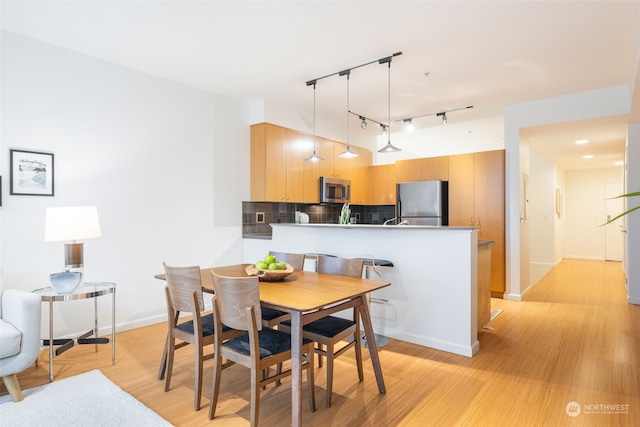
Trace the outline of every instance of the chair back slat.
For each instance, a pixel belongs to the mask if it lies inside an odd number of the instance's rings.
[[[199,309],[204,312],[204,304],[202,292],[201,274],[199,266],[177,267],[169,266],[165,263],[163,263],[167,284],[173,308],[178,311],[183,312],[192,312],[193,292],[197,293]]]
[[[231,277],[221,276],[212,272],[213,278],[213,285],[220,312],[220,321],[225,325],[233,329],[249,331],[249,319],[246,308],[254,306],[256,318],[261,318],[261,312],[259,288],[259,280],[257,276],[245,277]],[[258,321],[257,329],[261,331],[261,323]]]
[[[364,261],[359,258],[349,258],[331,257],[320,255],[319,254],[317,264],[317,273],[338,275],[361,278],[362,274]]]
[[[303,270],[305,259],[305,254],[288,253],[284,252],[270,251],[269,254],[275,256],[278,261],[283,261],[291,265],[294,270]]]

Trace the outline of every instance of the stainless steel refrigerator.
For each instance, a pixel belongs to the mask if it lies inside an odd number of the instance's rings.
[[[403,223],[411,225],[426,225],[439,226],[448,225],[448,181],[435,180],[433,181],[427,181],[400,183],[397,184],[397,202],[396,211],[398,224]]]

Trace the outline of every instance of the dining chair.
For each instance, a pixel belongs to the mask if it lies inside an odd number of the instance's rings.
[[[303,336],[316,342],[319,346],[314,350],[319,356],[319,366],[322,366],[322,356],[327,358],[327,373],[326,400],[325,405],[328,409],[331,405],[334,364],[334,359],[346,352],[350,348],[354,347],[359,381],[364,381],[363,371],[359,319],[360,313],[358,308],[353,308],[353,320],[332,316],[326,316],[303,326]],[[362,278],[363,259],[357,257],[353,259],[319,255],[317,259],[317,273],[339,275]],[[280,324],[279,329],[286,332],[291,332],[291,321],[287,320]],[[347,344],[339,347],[336,351],[336,344],[346,340]]]
[[[290,318],[290,313],[272,308],[266,307],[262,307],[262,312],[261,317],[263,325],[272,328],[280,324],[281,322]],[[282,252],[270,251],[269,254],[275,256],[278,261],[283,261],[291,265],[294,270],[303,270],[305,259],[305,254],[299,254]]]
[[[203,360],[213,358],[212,354],[204,355],[204,347],[214,344],[214,326],[213,313],[203,314],[204,308],[200,268],[196,266],[180,267],[169,266],[163,262],[166,279],[165,293],[167,306],[168,334],[158,379],[165,379],[165,392],[169,392],[173,368],[175,350],[190,344],[195,348],[194,410],[199,410],[201,401],[203,374]],[[223,341],[239,334],[240,333],[225,326],[220,332],[220,337]],[[192,319],[179,323],[180,313],[191,313]],[[181,340],[177,344],[176,340]]]
[[[215,321],[213,395],[210,403],[209,416],[210,421],[214,418],[220,389],[221,371],[236,363],[251,369],[251,426],[258,426],[260,391],[261,387],[291,375],[291,369],[271,375],[266,375],[269,367],[291,359],[291,337],[288,333],[265,327],[258,321],[261,311],[259,289],[259,279],[255,277],[225,277],[212,272],[215,295],[212,299]],[[315,411],[314,368],[314,343],[308,339],[303,339],[302,353],[304,357],[302,368],[307,370],[307,379],[310,408],[311,413]],[[244,333],[226,341],[221,338],[224,325]],[[222,363],[224,357],[226,362]]]

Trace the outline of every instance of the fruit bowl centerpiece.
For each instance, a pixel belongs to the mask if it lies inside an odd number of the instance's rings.
[[[260,281],[278,281],[283,279],[294,271],[293,267],[289,264],[282,261],[277,261],[273,255],[267,255],[264,259],[257,262],[253,265],[249,265],[244,269],[248,275],[254,276],[258,276]]]

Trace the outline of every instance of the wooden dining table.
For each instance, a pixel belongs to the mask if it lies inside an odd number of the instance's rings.
[[[292,369],[292,426],[300,426],[302,422],[302,349],[303,325],[332,314],[353,307],[358,307],[361,317],[364,331],[379,392],[385,394],[386,390],[366,296],[370,292],[391,285],[389,281],[367,279],[325,274],[301,270],[296,270],[279,282],[260,281],[260,297],[262,305],[291,313]],[[201,269],[203,291],[213,292],[213,284],[212,271],[221,276],[236,277],[247,277],[246,264],[234,265]],[[164,275],[155,275],[159,279],[164,279]]]

